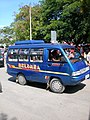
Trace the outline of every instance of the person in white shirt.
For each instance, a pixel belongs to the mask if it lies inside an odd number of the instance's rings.
[[[86,57],[86,58],[89,64],[90,64],[90,49]]]

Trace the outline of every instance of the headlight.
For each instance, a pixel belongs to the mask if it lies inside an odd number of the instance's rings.
[[[87,68],[84,68],[78,71],[72,73],[72,76],[77,76],[82,74],[88,71],[89,71],[89,67],[85,67]]]
[[[81,74],[80,71],[75,71],[77,72],[73,72],[72,75],[73,76],[77,76]]]

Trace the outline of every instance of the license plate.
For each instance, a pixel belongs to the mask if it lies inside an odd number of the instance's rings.
[[[89,78],[89,74],[88,73],[85,77],[85,79],[88,79]]]

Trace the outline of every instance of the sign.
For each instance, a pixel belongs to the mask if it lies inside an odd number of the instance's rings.
[[[57,41],[56,38],[57,40],[56,31],[51,31],[51,43],[57,43]]]

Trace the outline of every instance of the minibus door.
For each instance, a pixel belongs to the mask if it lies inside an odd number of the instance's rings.
[[[51,59],[50,58],[50,54],[49,56],[50,52],[49,51],[51,50],[46,50],[46,54],[45,57],[46,55],[45,60],[45,67],[44,67],[46,71],[47,74],[51,76],[58,76],[59,74],[59,76],[62,75],[60,76],[66,75],[67,75],[67,74],[69,70],[69,66],[64,56],[62,54],[62,59],[59,61],[54,61]],[[60,74],[60,73],[61,73],[62,74]]]

